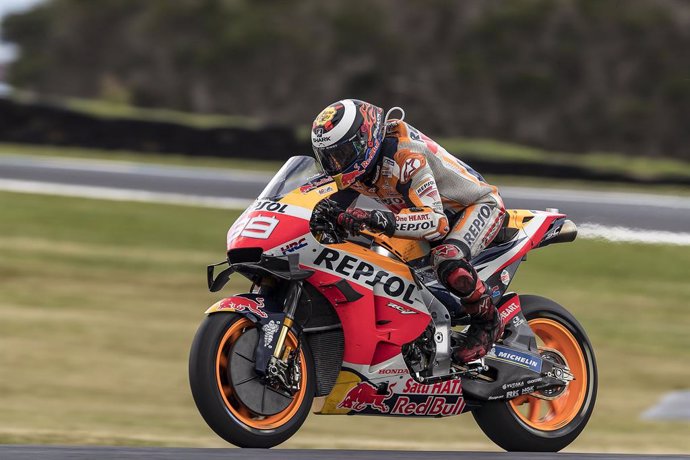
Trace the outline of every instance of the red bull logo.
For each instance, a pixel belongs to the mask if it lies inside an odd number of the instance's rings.
[[[226,309],[240,312],[241,311],[248,311],[261,318],[267,318],[267,314],[263,311],[264,305],[264,297],[257,297],[256,300],[244,297],[237,296],[228,298],[222,300],[218,308],[218,310]]]
[[[446,416],[457,415],[463,412],[465,404],[463,397],[457,397],[453,402],[453,398],[448,398],[439,396],[429,397],[420,402],[414,402],[411,398],[404,396],[400,396],[397,400],[391,413],[393,415],[439,416]]]
[[[342,401],[338,404],[337,408],[344,408],[353,410],[359,412],[367,408],[375,409],[383,413],[387,413],[391,409],[383,402],[393,396],[392,385],[390,385],[385,394],[379,394],[377,387],[367,382],[362,382],[350,390]]]

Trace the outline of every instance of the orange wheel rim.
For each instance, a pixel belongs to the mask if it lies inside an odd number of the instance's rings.
[[[246,329],[255,327],[253,323],[246,318],[242,318],[231,325],[222,338],[217,350],[215,369],[217,385],[225,405],[232,415],[247,426],[262,430],[275,429],[287,423],[295,414],[299,408],[305,396],[307,372],[306,363],[303,350],[300,350],[300,361],[301,377],[300,388],[295,394],[292,402],[282,412],[269,416],[260,416],[251,412],[247,407],[243,405],[233,393],[232,386],[227,380],[228,360],[229,350]],[[291,331],[287,335],[285,344],[293,349],[297,347],[297,339]]]
[[[537,318],[527,322],[544,347],[555,349],[562,354],[574,378],[563,392],[553,400],[540,399],[533,396],[523,396],[509,401],[511,407],[518,418],[532,428],[542,431],[552,431],[560,429],[572,421],[579,413],[587,392],[588,378],[586,363],[583,353],[574,335],[561,324],[551,319],[543,318]]]

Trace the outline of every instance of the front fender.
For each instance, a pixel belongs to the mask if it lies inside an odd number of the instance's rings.
[[[285,317],[282,305],[274,299],[270,299],[258,294],[245,293],[232,296],[220,300],[207,309],[205,314],[236,313],[246,317],[256,325],[259,332],[259,339],[255,354],[255,370],[261,375],[265,375],[267,367],[277,342]]]

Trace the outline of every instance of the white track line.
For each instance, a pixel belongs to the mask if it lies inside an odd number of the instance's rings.
[[[18,156],[2,154],[0,158],[0,165],[15,166],[87,172],[98,172],[118,174],[153,176],[193,179],[205,179],[228,180],[251,183],[268,183],[275,173],[265,171],[187,166],[164,165],[149,163],[142,163],[114,160],[69,158],[65,157],[46,157],[27,155]]]
[[[638,229],[623,227],[609,227],[598,224],[590,223],[584,223],[578,227],[578,238],[595,239],[602,239],[614,242],[647,243],[656,244],[666,244],[686,246],[690,245],[690,233]]]
[[[235,198],[221,198],[146,191],[103,187],[89,186],[7,179],[0,179],[0,191],[97,199],[116,201],[127,201],[204,207],[215,208],[244,210],[253,200]],[[623,242],[690,246],[690,233],[648,230],[623,227],[608,227],[593,223],[584,223],[578,226],[578,237],[586,239],[602,239],[614,242]]]
[[[19,193],[26,193],[109,200],[114,201],[127,201],[204,207],[228,209],[245,209],[253,200],[234,198],[221,198],[146,191],[92,186],[73,185],[44,182],[7,179],[0,179],[0,190]]]
[[[49,157],[29,155],[0,154],[0,165],[18,166],[87,172],[105,172],[117,174],[170,177],[197,179],[231,180],[235,182],[265,184],[271,179],[273,173],[266,171],[230,169],[188,166],[163,165],[152,163],[142,163],[113,160],[60,157]],[[512,186],[500,186],[501,194],[508,199],[557,199],[563,202],[603,204],[622,206],[646,206],[690,210],[690,197],[629,192],[591,191],[571,189],[544,188]]]
[[[633,192],[589,191],[570,189],[561,189],[504,186],[498,188],[503,196],[509,199],[556,199],[560,201],[579,203],[610,204],[620,206],[641,206],[662,207],[676,209],[685,209],[690,210],[690,197],[656,194],[649,194]]]

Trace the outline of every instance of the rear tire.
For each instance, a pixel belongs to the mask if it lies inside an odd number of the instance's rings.
[[[230,359],[229,354],[238,338],[248,331],[255,329],[255,325],[245,317],[234,313],[217,313],[209,315],[199,327],[191,347],[189,365],[189,380],[194,400],[200,413],[209,426],[222,438],[238,447],[261,448],[268,448],[276,446],[291,437],[301,426],[307,417],[312,404],[315,391],[315,382],[313,357],[305,340],[300,345],[301,384],[290,405],[279,413],[268,416],[261,416],[249,410],[233,392],[233,383],[228,381]],[[285,342],[295,348],[297,340],[294,333],[290,332]]]
[[[551,401],[542,400],[531,396],[522,396],[510,401],[498,401],[488,402],[473,411],[473,416],[484,433],[499,446],[508,451],[557,452],[569,445],[584,429],[593,411],[596,398],[598,378],[595,358],[591,344],[584,330],[577,320],[564,308],[555,302],[539,296],[526,295],[520,297],[522,311],[538,338],[544,341],[544,345],[557,350],[568,357],[568,365],[576,377],[559,397]],[[522,413],[524,404],[529,404],[527,414]]]

